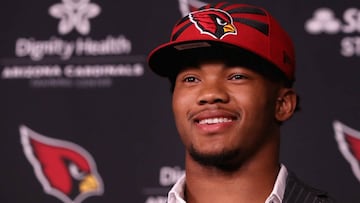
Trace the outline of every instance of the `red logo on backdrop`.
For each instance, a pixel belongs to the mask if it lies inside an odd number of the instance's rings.
[[[359,181],[360,181],[360,132],[353,129],[349,127],[338,121],[334,121],[333,125],[335,132],[335,136],[338,143],[338,146],[340,151],[344,157],[349,163],[354,174]]]
[[[73,143],[61,140],[51,138],[41,135],[25,126],[21,126],[20,129],[21,141],[25,155],[33,167],[36,176],[42,185],[45,193],[57,197],[65,203],[80,203],[86,198],[91,196],[103,194],[103,185],[102,180],[97,171],[96,165],[91,155],[83,148]]]

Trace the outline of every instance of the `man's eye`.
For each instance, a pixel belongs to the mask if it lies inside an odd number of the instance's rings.
[[[185,77],[183,81],[186,82],[197,82],[198,80],[196,77],[192,76],[187,76],[189,77]]]
[[[232,80],[238,80],[244,79],[248,78],[244,75],[240,74],[233,74],[235,75],[231,75],[229,79]]]

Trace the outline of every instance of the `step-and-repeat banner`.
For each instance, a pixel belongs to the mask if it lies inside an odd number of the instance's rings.
[[[168,82],[149,71],[146,62],[147,53],[157,45],[168,40],[173,24],[193,7],[197,7],[205,2],[197,0],[132,1],[68,0],[16,1],[5,0],[0,8],[0,203],[82,203],[164,203],[167,191],[184,171],[184,151],[174,126],[171,109],[171,95]],[[329,1],[315,0],[299,1],[277,0],[246,0],[231,2],[251,3],[267,8],[280,22],[294,39],[297,53],[297,81],[295,87],[300,94],[302,110],[282,127],[281,160],[302,179],[309,184],[327,191],[340,203],[354,203],[360,200],[360,2],[353,0]]]

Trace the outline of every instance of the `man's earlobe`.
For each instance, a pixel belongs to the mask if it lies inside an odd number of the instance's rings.
[[[284,88],[279,91],[279,95],[277,99],[275,117],[277,121],[282,122],[288,120],[294,113],[296,107],[297,101],[297,96],[294,90],[290,88]]]

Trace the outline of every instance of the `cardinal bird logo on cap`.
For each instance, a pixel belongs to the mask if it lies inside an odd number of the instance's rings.
[[[333,125],[335,133],[336,141],[337,139],[339,149],[342,154],[344,157],[350,164],[352,170],[357,179],[360,181],[360,132],[353,129],[349,127],[338,121],[334,121]]]
[[[89,153],[81,147],[73,143],[44,136],[37,133],[25,126],[20,126],[21,141],[25,155],[33,167],[36,176],[42,185],[45,193],[57,197],[65,203],[80,203],[86,198],[90,196],[103,194],[103,185],[102,180],[97,171],[95,163],[93,159]]]
[[[221,39],[225,36],[229,34],[237,34],[236,28],[233,24],[233,20],[231,16],[226,12],[222,10],[218,9],[203,9],[205,10],[196,11],[189,14],[190,21],[194,23],[197,29],[203,34],[207,34],[217,39]]]

